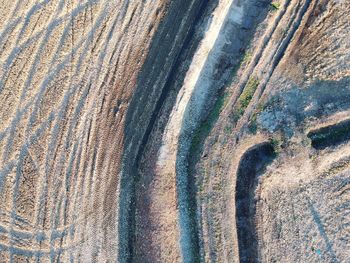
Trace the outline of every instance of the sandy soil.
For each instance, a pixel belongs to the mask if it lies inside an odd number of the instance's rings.
[[[350,150],[348,137],[331,138],[349,130],[339,130],[337,123],[347,120],[350,112],[350,30],[350,2],[338,0],[279,0],[274,2],[262,0],[172,1],[87,0],[83,1],[44,0],[40,1],[2,1],[0,11],[0,193],[0,262],[292,262],[346,262],[350,257],[350,218],[349,214]],[[316,135],[327,142],[323,148],[317,148],[308,134],[325,126],[330,127],[327,135]]]
[[[118,234],[117,227],[120,160],[123,150],[125,114],[135,86],[137,73],[147,54],[147,48],[165,10],[165,1],[61,1],[5,1],[1,4],[0,41],[1,82],[0,87],[0,159],[1,190],[0,221],[1,230],[0,247],[0,258],[6,262],[39,262],[98,262],[115,261],[118,253]]]

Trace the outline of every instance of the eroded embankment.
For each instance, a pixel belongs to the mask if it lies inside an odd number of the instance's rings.
[[[180,91],[176,108],[168,124],[168,133],[166,134],[164,142],[175,139],[177,144],[176,151],[170,154],[176,154],[170,159],[175,160],[175,167],[172,168],[176,175],[176,182],[177,196],[179,208],[178,214],[180,231],[180,240],[183,262],[193,262],[200,259],[199,251],[194,250],[195,246],[199,246],[197,237],[198,231],[196,226],[195,197],[193,189],[195,187],[189,183],[191,182],[188,172],[188,156],[194,131],[198,126],[200,121],[206,113],[206,106],[211,103],[211,96],[217,93],[225,77],[217,82],[215,78],[216,68],[220,68],[219,64],[222,60],[222,53],[227,37],[230,32],[230,24],[242,22],[242,6],[235,6],[235,1],[221,1],[215,13],[210,26],[201,45],[194,58],[188,74],[185,79],[185,83]],[[237,44],[232,44],[234,50],[238,51]],[[162,154],[160,158],[165,158]],[[166,149],[166,143],[163,149]],[[229,74],[226,79],[230,77]]]
[[[272,161],[275,156],[274,147],[269,143],[266,142],[252,147],[245,152],[240,161],[237,173],[236,194],[236,222],[239,251],[239,258],[241,263],[248,263],[259,262],[259,254],[258,239],[256,225],[256,199],[257,201],[256,191],[258,184],[259,177],[264,171],[267,165]]]
[[[211,13],[215,8],[217,1],[206,2],[202,1],[201,9],[198,10],[197,16],[190,30],[178,56],[167,79],[162,93],[158,103],[158,109],[154,113],[148,129],[149,133],[144,138],[145,142],[138,156],[141,157],[138,167],[138,179],[136,185],[136,209],[135,213],[136,221],[134,247],[134,258],[135,262],[159,262],[180,261],[179,242],[179,230],[177,216],[176,187],[175,182],[175,175],[167,173],[160,173],[155,167],[157,160],[158,152],[162,142],[159,140],[164,132],[171,111],[174,106],[176,99],[176,95],[179,91],[183,82],[189,67],[189,61],[191,61],[208,25]],[[194,241],[193,250],[199,250],[196,246],[198,242]]]
[[[223,84],[230,78],[229,65],[234,63],[227,61],[237,59],[240,47],[240,43],[236,42],[231,34],[236,30],[235,25],[242,23],[243,10],[243,6],[237,6],[235,1],[220,1],[206,30],[205,35],[199,47],[194,56],[191,64],[178,95],[163,136],[162,143],[157,164],[157,173],[170,175],[176,183],[176,195],[178,207],[178,220],[180,235],[180,243],[182,260],[186,262],[193,262],[199,259],[198,243],[195,213],[195,209],[192,205],[195,197],[190,195],[188,173],[187,169],[188,165],[187,155],[190,148],[193,133],[205,112],[207,105],[211,103],[210,97],[214,95]],[[225,59],[223,53],[223,48],[231,48],[232,52],[226,60],[226,68],[221,64]],[[222,75],[218,77],[217,67]],[[230,45],[226,45],[228,40],[232,41]]]
[[[125,135],[126,133],[122,173],[121,171],[119,214],[119,253],[118,258],[119,262],[131,262],[135,261],[146,262],[163,262],[167,260],[173,261],[178,259],[180,254],[176,242],[176,233],[168,240],[159,239],[165,245],[162,248],[158,247],[154,241],[157,237],[158,231],[151,231],[142,236],[142,241],[151,246],[139,248],[135,246],[136,231],[141,229],[135,229],[135,213],[136,205],[135,182],[139,181],[138,174],[139,162],[153,127],[163,103],[169,92],[170,84],[168,83],[173,77],[173,73],[177,68],[179,63],[178,59],[182,52],[190,42],[192,31],[196,23],[196,19],[203,13],[208,2],[194,0],[192,1],[173,1],[169,3],[167,11],[158,29],[154,38],[145,63],[139,74],[137,87],[130,104],[126,118]],[[139,255],[135,258],[134,253]],[[148,215],[139,215],[142,217]],[[158,255],[163,252],[162,256]]]

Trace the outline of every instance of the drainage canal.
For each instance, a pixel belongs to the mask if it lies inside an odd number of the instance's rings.
[[[334,146],[338,145],[346,141],[350,140],[350,119],[348,119],[341,122],[314,130],[309,132],[307,135],[311,140],[311,145],[316,149],[323,149],[327,147]]]
[[[255,193],[258,183],[258,178],[264,171],[267,165],[272,162],[275,156],[274,147],[269,143],[265,142],[254,146],[245,152],[240,161],[237,174],[236,195],[236,216],[238,240],[240,263],[251,263],[259,262],[258,243],[258,239],[255,222],[256,206],[256,201]]]

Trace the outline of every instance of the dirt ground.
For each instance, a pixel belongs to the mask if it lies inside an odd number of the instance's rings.
[[[345,14],[350,8],[349,3],[330,1],[281,1],[280,7],[258,28],[251,47],[252,57],[247,66],[241,68],[229,89],[233,89],[233,96],[223,109],[218,120],[206,138],[206,142],[195,169],[194,176],[200,178],[198,183],[202,193],[199,198],[198,217],[202,225],[204,260],[208,262],[347,262],[349,258],[349,205],[348,184],[349,180],[348,161],[349,152],[347,139],[340,141],[333,138],[341,134],[336,129],[335,124],[349,117],[349,66],[348,62],[349,48],[347,37],[350,33],[348,25],[350,21]],[[277,154],[275,159],[259,177],[254,199],[250,206],[255,207],[253,230],[240,230],[235,194],[239,190],[238,163],[246,151],[239,145],[245,145],[247,141],[258,146],[262,136],[273,145]],[[254,260],[242,259],[240,248],[240,231],[257,232],[251,243],[258,242],[258,248]],[[314,149],[311,139],[307,135],[309,131],[327,125],[333,127],[329,137],[324,140],[330,141],[324,149]],[[252,75],[258,80],[254,93],[243,112],[239,112],[236,108],[242,108],[242,97]]]
[[[119,175],[124,144],[125,115],[136,85],[138,73],[146,57],[151,40],[165,11],[166,5],[164,1],[137,2],[133,1],[2,1],[0,11],[0,28],[1,32],[0,47],[1,76],[0,91],[0,159],[1,190],[0,199],[0,262],[111,262],[116,260],[118,255],[118,209]]]
[[[350,67],[350,2],[346,0],[184,0],[170,1],[46,0],[40,1],[27,0],[23,1],[1,1],[0,10],[0,262],[314,262],[349,262],[350,254]]]

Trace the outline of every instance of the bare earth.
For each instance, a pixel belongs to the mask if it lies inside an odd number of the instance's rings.
[[[0,262],[137,262],[141,263],[194,262],[302,262],[350,262],[350,2],[345,0],[158,0],[133,1],[129,0],[75,0],[11,1],[3,0],[0,6]]]

